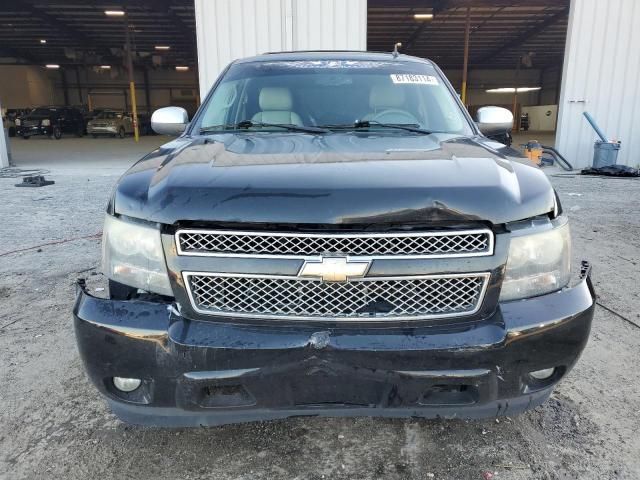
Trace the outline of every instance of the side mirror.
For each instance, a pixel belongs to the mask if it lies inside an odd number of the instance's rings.
[[[476,115],[476,122],[481,132],[486,136],[509,133],[513,127],[513,114],[508,110],[504,108],[491,106],[479,108]]]
[[[156,110],[151,117],[151,125],[153,130],[158,134],[165,135],[177,136],[183,133],[188,123],[189,123],[187,111],[183,108],[179,107],[167,107]]]

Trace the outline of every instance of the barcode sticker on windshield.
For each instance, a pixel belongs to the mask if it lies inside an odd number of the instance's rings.
[[[414,84],[435,85],[439,85],[437,78],[434,76],[415,74],[390,74],[393,84]]]

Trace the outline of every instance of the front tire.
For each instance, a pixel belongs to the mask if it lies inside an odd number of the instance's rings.
[[[118,131],[118,137],[122,139],[125,138],[126,133],[124,127],[120,127]]]
[[[30,139],[30,136],[28,135],[22,135],[22,137],[25,141],[26,140]]]
[[[54,128],[53,126],[52,136],[54,139],[59,140],[62,138],[62,131],[60,127],[56,126]]]

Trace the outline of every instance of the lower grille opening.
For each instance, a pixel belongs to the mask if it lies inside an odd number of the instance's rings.
[[[245,387],[241,385],[227,385],[223,386],[208,386],[203,388],[203,393],[200,406],[206,408],[235,407],[253,406],[256,402],[255,399]]]
[[[315,407],[324,406],[329,408],[346,407],[370,407],[380,404],[388,387],[385,382],[373,381],[369,378],[361,377],[356,374],[345,374],[334,372],[331,367],[313,367],[306,371],[305,375],[297,378],[290,383],[291,397],[295,406]]]
[[[476,403],[478,398],[478,391],[473,385],[446,385],[442,384],[432,386],[423,393],[418,402],[421,405],[429,406],[468,405]]]
[[[277,277],[185,272],[185,281],[195,310],[204,314],[230,316],[244,316],[260,318],[276,317],[298,319],[352,319],[356,320],[415,319],[470,315],[479,310],[489,276],[485,273],[469,274],[366,278],[347,282],[324,282],[293,277]]]

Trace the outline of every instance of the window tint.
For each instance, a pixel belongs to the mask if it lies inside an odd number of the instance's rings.
[[[103,111],[95,118],[102,119],[111,119],[120,118],[122,114],[118,114],[115,112],[109,112]]]
[[[292,61],[260,62],[233,65],[214,91],[196,128],[234,124],[246,120],[283,124],[292,123],[306,126],[349,125],[361,121],[410,125],[431,131],[470,134],[470,126],[459,105],[435,69],[426,63],[386,61],[346,61]]]
[[[52,108],[40,107],[33,110],[32,110],[31,114],[34,115],[42,116],[46,116],[54,114],[59,110],[55,108]]]

